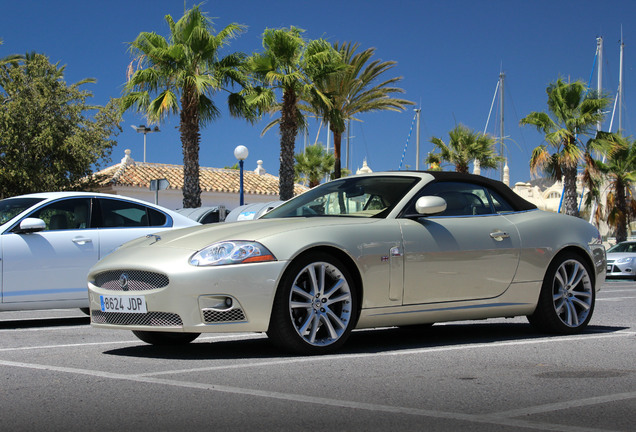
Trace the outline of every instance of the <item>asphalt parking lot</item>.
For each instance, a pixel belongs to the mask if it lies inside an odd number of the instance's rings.
[[[421,332],[394,328],[356,331],[340,354],[318,357],[294,357],[276,351],[262,334],[204,335],[191,344],[177,349],[153,347],[138,341],[131,333],[90,328],[87,317],[75,310],[0,312],[0,394],[1,430],[6,431],[118,430],[155,431],[208,429],[217,430],[287,430],[338,431],[368,430],[487,431],[531,430],[570,431],[632,431],[636,422],[636,282],[609,282],[602,287],[590,327],[584,334],[573,336],[547,336],[533,332],[524,318],[445,324]]]

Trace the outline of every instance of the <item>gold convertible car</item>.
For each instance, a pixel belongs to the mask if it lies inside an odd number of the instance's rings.
[[[91,322],[94,327],[131,330],[139,339],[152,344],[188,343],[204,332],[265,332],[274,343],[294,353],[317,354],[334,351],[343,345],[353,329],[387,326],[427,325],[438,322],[527,315],[530,324],[540,331],[567,334],[583,331],[592,317],[596,291],[605,279],[606,255],[597,229],[582,219],[541,211],[499,182],[479,176],[446,172],[414,172],[402,171],[353,176],[326,183],[286,202],[256,220],[199,226],[146,236],[128,243],[96,264],[88,275]]]

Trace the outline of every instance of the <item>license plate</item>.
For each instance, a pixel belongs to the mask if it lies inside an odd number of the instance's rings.
[[[147,313],[145,297],[141,296],[114,296],[100,295],[101,311],[103,312],[126,313]]]

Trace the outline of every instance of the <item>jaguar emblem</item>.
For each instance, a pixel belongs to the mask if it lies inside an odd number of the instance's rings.
[[[119,286],[123,289],[121,290],[127,291],[128,289],[129,277],[127,273],[122,273],[119,278]]]

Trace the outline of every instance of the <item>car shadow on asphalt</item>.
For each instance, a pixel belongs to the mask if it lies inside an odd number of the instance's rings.
[[[80,316],[78,317],[41,318],[7,320],[0,321],[0,329],[4,330],[9,329],[22,329],[46,327],[62,327],[69,326],[90,325],[90,318],[87,316]]]
[[[514,323],[495,323],[491,324],[450,324],[427,327],[386,328],[354,331],[347,342],[335,355],[357,355],[431,348],[450,347],[458,345],[529,341],[539,339],[564,337],[560,335],[548,335],[535,331],[528,324]],[[274,345],[265,337],[258,335],[253,338],[233,340],[196,341],[187,345],[173,346],[157,346],[142,344],[105,351],[104,354],[116,356],[182,360],[290,358],[298,356],[287,353]],[[603,326],[589,326],[581,335],[593,335],[618,332],[627,327]]]

